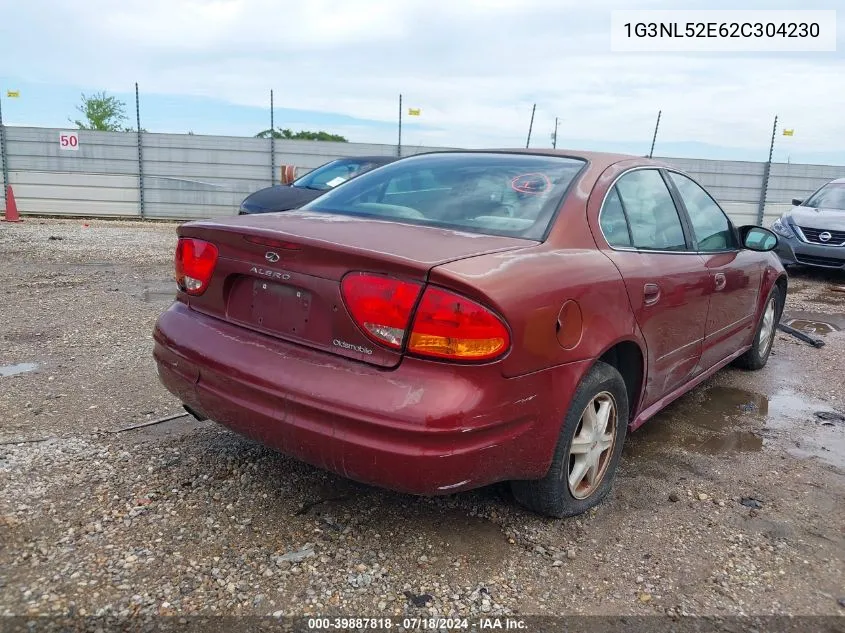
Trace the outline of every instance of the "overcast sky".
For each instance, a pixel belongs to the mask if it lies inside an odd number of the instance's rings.
[[[841,1],[797,2],[737,2],[514,0],[182,0],[79,0],[75,2],[0,0],[0,83],[6,124],[65,127],[82,91],[106,90],[130,101],[136,80],[142,91],[142,126],[150,131],[249,134],[268,127],[268,91],[274,88],[279,126],[320,127],[357,141],[396,142],[397,95],[403,92],[406,106],[422,108],[422,117],[406,120],[405,143],[453,146],[524,146],[533,102],[538,104],[532,146],[548,146],[555,116],[560,117],[559,146],[648,152],[657,111],[663,111],[656,151],[658,155],[696,155],[765,160],[775,113],[795,137],[778,136],[776,158],[845,163],[845,5],[839,8],[837,53],[771,54],[635,54],[610,52],[610,13],[612,9],[659,8],[836,9]],[[20,99],[6,99],[6,89],[20,89]]]

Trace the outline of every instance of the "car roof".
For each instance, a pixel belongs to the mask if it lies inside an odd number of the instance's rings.
[[[652,165],[656,167],[669,167],[664,162],[646,157],[619,153],[587,151],[583,150],[559,149],[492,148],[488,149],[446,150],[431,152],[427,154],[440,153],[503,153],[526,154],[549,156],[555,156],[585,160],[597,167],[602,168],[624,161],[635,160],[644,165]]]
[[[838,178],[831,181],[827,184],[845,184],[845,177],[841,178]]]

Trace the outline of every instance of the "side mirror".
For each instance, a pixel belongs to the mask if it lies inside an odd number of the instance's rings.
[[[774,250],[778,243],[777,235],[768,229],[754,225],[747,225],[739,228],[739,232],[741,237],[744,248],[755,251],[762,252],[766,252]]]
[[[803,202],[803,200],[799,199],[792,199],[792,201],[791,201],[793,206],[800,206]]]

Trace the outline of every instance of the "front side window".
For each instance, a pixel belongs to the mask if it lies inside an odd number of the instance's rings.
[[[457,229],[487,234],[542,239],[571,184],[586,164],[584,160],[564,157],[508,153],[478,152],[444,152],[413,156],[392,163],[354,179],[303,206],[303,210],[369,217]]]
[[[730,250],[736,248],[736,241],[728,218],[719,206],[703,188],[687,176],[670,171],[669,176],[679,192],[688,213],[692,226],[693,232],[699,251],[712,252]]]
[[[620,177],[616,184],[616,188],[628,220],[634,247],[645,250],[682,251],[688,250],[680,218],[670,193],[660,173],[654,169],[641,169],[627,173]]]
[[[820,189],[801,205],[808,207],[817,208],[836,209],[845,211],[845,183],[829,183]]]

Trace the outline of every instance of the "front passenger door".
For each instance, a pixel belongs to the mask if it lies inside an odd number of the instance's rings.
[[[755,327],[755,317],[759,291],[762,283],[763,265],[758,254],[741,248],[731,223],[721,208],[703,188],[690,178],[677,172],[667,172],[680,197],[689,218],[697,250],[703,259],[710,278],[712,292],[708,307],[702,355],[699,371],[704,371],[723,360],[749,343]]]

